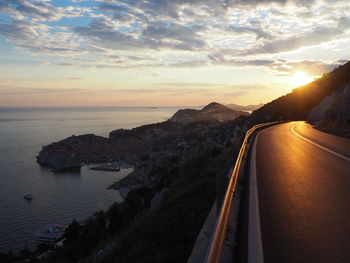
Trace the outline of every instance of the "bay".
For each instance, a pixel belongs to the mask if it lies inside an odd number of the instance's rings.
[[[34,248],[34,233],[49,225],[56,224],[68,224],[74,218],[81,221],[97,211],[107,209],[113,202],[122,200],[119,194],[116,190],[108,190],[107,187],[132,171],[132,169],[125,169],[118,172],[93,171],[84,166],[80,173],[67,172],[63,173],[54,173],[48,168],[44,168],[36,163],[36,156],[43,146],[70,136],[91,133],[103,136],[108,136],[109,132],[115,129],[122,128],[130,129],[141,125],[164,121],[176,112],[178,108],[87,108],[0,108],[0,252],[17,251],[25,248]],[[22,196],[27,193],[31,193],[34,198],[30,201],[26,201]]]

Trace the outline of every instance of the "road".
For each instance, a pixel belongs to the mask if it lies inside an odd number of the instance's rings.
[[[253,235],[249,235],[248,255],[249,263],[258,262],[270,263],[323,262],[350,262],[350,140],[324,133],[314,129],[309,124],[302,122],[291,122],[270,127],[260,132],[253,149],[252,162],[256,168],[256,192],[257,210],[249,213],[249,226]],[[260,243],[263,253],[255,253]],[[249,253],[255,255],[249,259]],[[250,186],[250,191],[255,189]]]

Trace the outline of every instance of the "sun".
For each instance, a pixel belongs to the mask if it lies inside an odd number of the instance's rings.
[[[312,81],[313,80],[311,76],[304,72],[300,71],[298,72],[296,72],[290,77],[289,82],[293,84],[294,85],[299,86],[304,85]]]

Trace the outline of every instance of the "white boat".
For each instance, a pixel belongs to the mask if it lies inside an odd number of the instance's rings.
[[[39,231],[34,234],[35,238],[35,239],[38,243],[42,243],[53,244],[62,238],[64,233],[64,227],[59,225],[54,225],[52,226],[46,227],[46,228],[40,231]]]
[[[27,195],[26,193],[23,197],[28,200],[34,199],[33,198],[33,196],[29,193]]]

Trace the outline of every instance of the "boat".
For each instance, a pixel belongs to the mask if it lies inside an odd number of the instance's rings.
[[[29,193],[27,194],[26,194],[22,197],[25,197],[23,198],[29,200],[33,199],[33,196]]]
[[[54,226],[49,226],[40,231],[39,231],[34,234],[36,242],[40,243],[53,244],[58,241],[63,237],[64,231],[65,228],[63,226],[59,225],[52,225]]]

